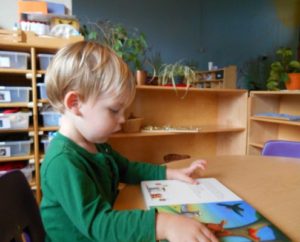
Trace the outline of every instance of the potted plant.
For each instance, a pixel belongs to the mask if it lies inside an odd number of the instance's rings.
[[[111,47],[131,68],[135,73],[136,71],[137,82],[143,82],[144,84],[147,75],[143,69],[143,65],[145,64],[146,60],[146,54],[148,47],[145,34],[141,32],[136,28],[130,29],[126,29],[123,25],[119,24],[114,24],[107,20],[99,21],[95,23],[90,23],[90,31],[86,25],[83,32],[86,39],[98,41]],[[144,80],[140,80],[141,77]]]
[[[160,69],[158,75],[158,81],[160,85],[170,85],[174,87],[176,89],[177,86],[184,86],[188,88],[194,83],[196,82],[196,74],[194,70],[189,66],[184,64],[180,61],[179,61],[172,64],[163,64]]]
[[[277,90],[284,89],[285,87],[290,90],[299,89],[300,89],[300,62],[296,60],[293,60],[293,53],[291,49],[289,48],[281,48],[276,51],[277,60],[271,64],[271,68],[269,77],[267,80],[267,88],[270,90]]]
[[[152,74],[147,81],[147,84],[152,85],[158,85],[158,75],[159,71],[163,65],[163,61],[160,52],[157,52],[150,54],[147,59],[147,64],[149,65],[152,70]]]

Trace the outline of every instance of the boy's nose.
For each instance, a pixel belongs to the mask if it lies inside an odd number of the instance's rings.
[[[119,123],[121,124],[125,122],[125,116],[123,115],[121,115],[119,119]]]

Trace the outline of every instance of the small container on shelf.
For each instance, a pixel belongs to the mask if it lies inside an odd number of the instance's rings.
[[[32,89],[33,88],[27,87],[23,87],[5,86],[0,86],[0,103],[5,102],[11,103],[16,102],[29,102],[29,93]]]
[[[47,99],[48,97],[47,98],[46,88],[46,84],[44,83],[37,83],[37,85],[39,88],[39,94],[41,99]]]
[[[218,70],[220,71],[216,71],[215,76],[215,77],[217,80],[225,78],[224,77],[224,71],[222,70]]]
[[[0,142],[0,157],[9,157],[18,156],[29,155],[31,152],[31,145],[33,142],[33,140],[31,139],[29,140],[11,141],[6,141]]]
[[[143,120],[143,118],[140,118],[136,117],[134,118],[128,119],[122,124],[122,128],[123,132],[127,133],[131,133],[140,132]]]
[[[50,140],[48,136],[46,136],[42,138],[41,141],[43,143],[44,147],[44,151],[45,153],[47,149],[50,142]]]
[[[33,175],[34,167],[30,165],[28,165],[22,168],[13,168],[6,170],[0,170],[0,176],[6,174],[6,173],[11,171],[14,170],[20,170],[25,176],[28,182],[31,182],[33,178]]]
[[[39,54],[37,55],[39,59],[39,65],[41,70],[46,70],[49,64],[52,60],[54,56],[53,54]]]
[[[41,114],[43,119],[43,123],[44,127],[46,127],[59,126],[60,122],[61,114],[57,112],[53,111],[45,111],[41,112]]]
[[[22,112],[18,111],[20,112],[10,113],[0,113],[0,130],[3,129],[27,129],[29,126],[29,119],[31,115],[32,117],[32,112]]]
[[[0,51],[0,68],[4,68],[21,69],[27,69],[28,67],[28,60],[30,56],[30,54],[25,52],[21,52],[5,51]]]
[[[21,169],[20,170],[25,176],[29,183],[30,182],[31,182],[33,178],[33,175],[34,167],[30,165],[27,166]]]

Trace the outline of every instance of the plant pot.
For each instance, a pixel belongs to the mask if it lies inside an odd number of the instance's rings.
[[[137,70],[136,73],[136,81],[137,85],[145,85],[146,83],[147,76],[147,72],[143,70]]]
[[[289,73],[288,76],[289,78],[285,84],[287,89],[290,90],[300,90],[300,73]]]
[[[139,132],[142,126],[143,118],[131,118],[133,119],[128,119],[122,124],[122,128],[123,132],[128,133],[130,133]]]

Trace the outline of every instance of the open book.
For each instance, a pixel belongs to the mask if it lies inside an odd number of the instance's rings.
[[[213,231],[220,241],[228,242],[251,241],[292,241],[267,219],[261,215],[258,211],[226,187],[215,178],[200,178],[198,184],[194,185],[174,180],[142,181],[141,186],[147,208],[154,207],[160,212],[168,212],[196,218]]]

